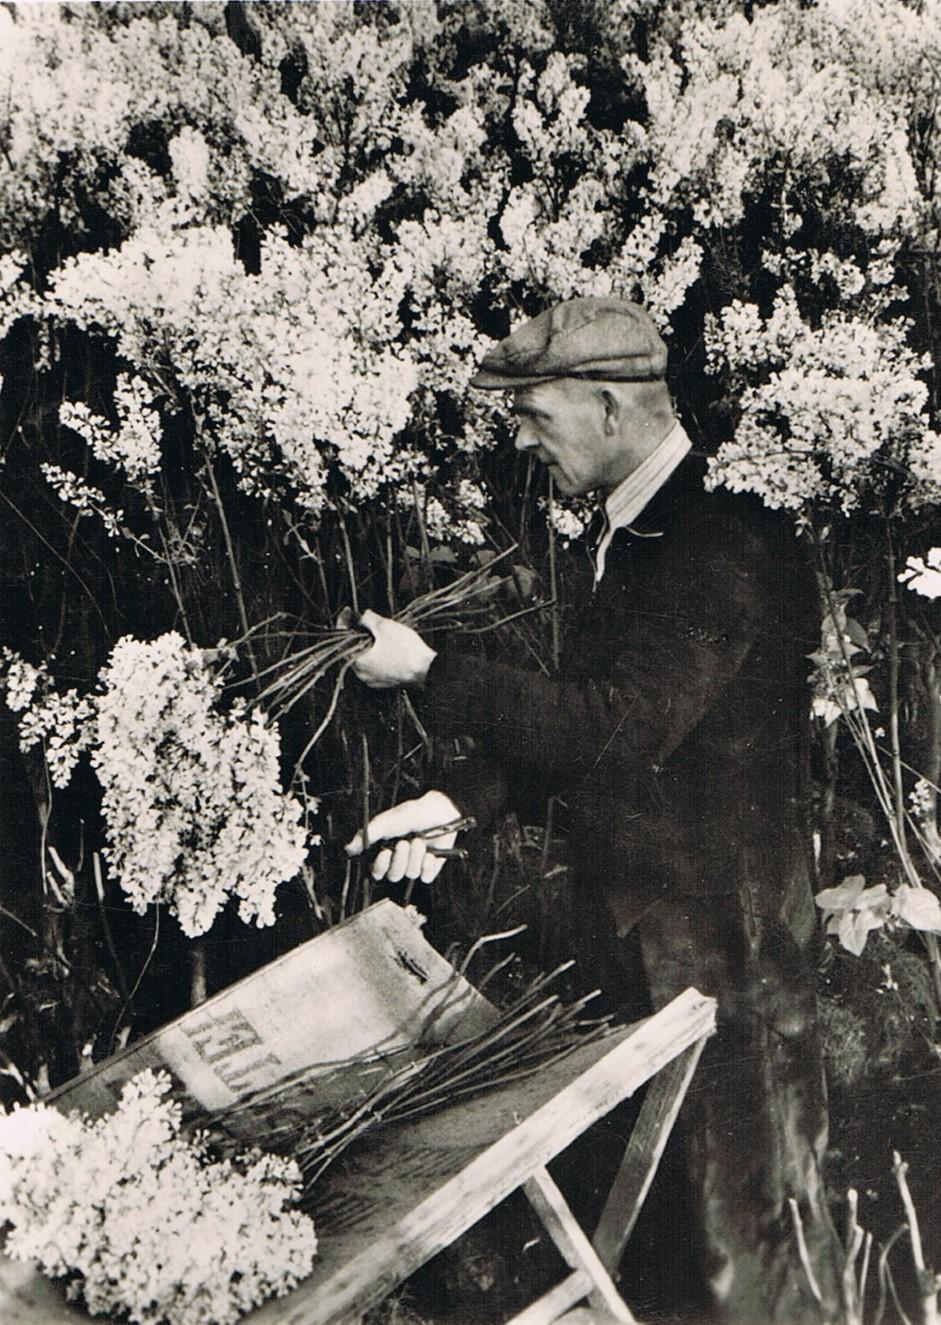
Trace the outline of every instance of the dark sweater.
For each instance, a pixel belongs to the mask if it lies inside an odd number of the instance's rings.
[[[481,750],[445,789],[468,812],[485,821],[521,799],[557,794],[569,807],[573,857],[584,886],[602,886],[621,934],[660,896],[738,895],[750,909],[768,914],[793,909],[789,897],[808,891],[802,802],[805,795],[806,655],[815,647],[816,599],[814,584],[791,525],[752,499],[703,490],[704,462],[690,456],[648,506],[633,526],[644,538],[622,529],[613,538],[602,583],[594,587],[586,547],[576,544],[575,600],[558,677],[461,654],[441,654],[433,663],[419,701],[423,718],[438,735],[470,734]]]

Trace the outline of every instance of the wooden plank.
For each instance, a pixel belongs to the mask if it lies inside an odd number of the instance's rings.
[[[258,1309],[245,1319],[255,1325],[336,1325],[380,1302],[423,1263],[465,1231],[594,1122],[638,1088],[672,1058],[714,1029],[715,1003],[689,989],[648,1020],[582,1048],[538,1074],[407,1125],[387,1129],[325,1179],[319,1231],[323,1253],[311,1276],[289,1296]]]
[[[112,1108],[121,1085],[142,1068],[166,1068],[177,1078],[194,1109],[225,1110],[247,1095],[303,1074],[308,1084],[315,1077],[315,1106],[321,1112],[335,1099],[354,1098],[358,1088],[343,1081],[342,1065],[371,1058],[372,1083],[388,1059],[394,1068],[422,1034],[432,1043],[481,1033],[497,1020],[495,1008],[426,941],[412,916],[387,898],[298,947],[217,994],[173,1022],[50,1093],[47,1099],[63,1111],[76,1108],[96,1118]],[[264,1136],[264,1129],[255,1118],[247,1124],[249,1141]],[[304,1092],[296,1092],[291,1108],[305,1114]]]
[[[244,1318],[247,1325],[347,1325],[381,1300],[440,1249],[448,1245],[599,1118],[714,1027],[715,1002],[689,989],[652,1017],[634,1027],[623,1028],[524,1079],[410,1123],[380,1129],[325,1176],[316,1218],[321,1250],[312,1275],[287,1297],[269,1302]],[[0,1318],[33,1323],[28,1315],[7,1314],[10,1303],[0,1300]],[[20,1302],[26,1289],[21,1283],[15,1301]]]
[[[662,1069],[651,1084],[636,1121],[600,1218],[593,1242],[603,1264],[617,1278],[616,1270],[651,1184],[705,1044],[704,1039],[691,1046]]]
[[[523,1185],[524,1191],[566,1262],[573,1270],[582,1269],[590,1276],[591,1284],[588,1296],[592,1306],[605,1309],[617,1321],[635,1325],[635,1319],[612,1281],[593,1247],[572,1213],[562,1193],[546,1169],[542,1166]]]
[[[41,1274],[34,1262],[22,1262],[0,1256],[0,1320],[3,1325],[88,1325],[92,1318],[77,1305],[67,1302],[63,1286]]]
[[[592,1279],[585,1270],[576,1270],[554,1288],[550,1290],[508,1321],[505,1325],[551,1325],[561,1317],[565,1311],[587,1297],[592,1285]]]

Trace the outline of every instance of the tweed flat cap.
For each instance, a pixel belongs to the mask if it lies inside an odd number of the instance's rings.
[[[509,389],[562,377],[574,377],[613,381],[638,381],[663,379],[667,363],[667,349],[648,313],[638,304],[613,297],[584,297],[565,301],[545,311],[499,342],[485,357],[470,385],[482,389]]]

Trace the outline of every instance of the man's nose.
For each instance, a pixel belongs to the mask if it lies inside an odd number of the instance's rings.
[[[519,425],[514,442],[515,450],[522,452],[533,449],[536,444],[536,440],[528,423],[523,422]]]

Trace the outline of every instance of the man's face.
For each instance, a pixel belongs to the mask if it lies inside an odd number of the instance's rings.
[[[521,388],[514,392],[512,411],[520,423],[515,443],[518,450],[532,455],[548,468],[560,492],[568,496],[581,495],[600,488],[614,488],[623,476],[623,466],[616,463],[619,448],[605,426],[606,414],[603,397],[587,384],[560,379]]]

